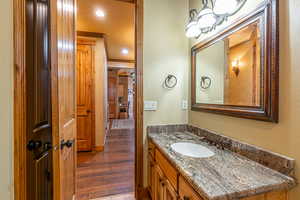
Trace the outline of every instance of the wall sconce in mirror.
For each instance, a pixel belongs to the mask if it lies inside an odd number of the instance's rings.
[[[236,60],[232,62],[232,70],[235,74],[237,78],[240,72],[239,60]]]
[[[211,87],[211,85],[212,81],[210,77],[206,76],[202,76],[200,80],[200,87],[203,89],[207,89]]]
[[[177,77],[173,75],[169,74],[166,78],[164,82],[164,86],[169,89],[171,89],[175,87],[176,86],[178,81],[177,82]]]
[[[190,16],[189,22],[186,27],[186,36],[190,38],[199,38],[203,34],[210,32],[216,28],[216,26],[221,25],[225,21],[231,16],[235,14],[243,7],[247,0],[202,0],[203,7],[199,12],[195,9],[191,9],[189,14]]]

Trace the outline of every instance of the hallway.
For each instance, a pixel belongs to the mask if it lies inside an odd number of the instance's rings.
[[[129,194],[134,192],[134,141],[134,129],[125,129],[121,126],[119,127],[115,127],[110,130],[106,138],[106,142],[104,152],[86,152],[78,153],[77,170],[77,200],[87,200],[121,194]],[[134,127],[134,120],[113,120],[116,122],[110,122],[113,124],[124,124],[128,127]]]

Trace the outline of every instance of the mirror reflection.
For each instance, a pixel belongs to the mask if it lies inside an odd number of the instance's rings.
[[[257,21],[233,33],[224,39],[219,41],[208,47],[200,49],[196,54],[195,62],[196,66],[196,75],[195,79],[196,83],[196,103],[209,104],[218,104],[244,106],[260,106],[261,98],[261,54],[261,35],[259,22]]]

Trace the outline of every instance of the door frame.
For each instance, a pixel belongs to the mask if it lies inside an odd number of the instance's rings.
[[[13,34],[14,50],[13,54],[14,64],[14,119],[13,144],[14,147],[13,152],[14,169],[13,167],[14,193],[15,200],[27,200],[26,188],[27,180],[26,174],[27,170],[26,159],[26,80],[26,25],[25,6],[26,0],[13,0],[13,16],[14,30]],[[136,110],[135,121],[135,193],[138,198],[147,192],[144,186],[144,172],[143,124],[143,38],[144,0],[135,0],[135,43],[136,65],[136,81],[135,110]],[[53,111],[52,115],[53,125],[52,134],[55,136],[58,132],[58,101],[52,101]],[[53,3],[50,3],[51,15],[51,33],[55,33],[56,29],[55,23],[56,17],[56,11],[54,8]],[[51,46],[53,53],[51,56],[51,61],[55,60],[57,54],[53,50],[56,45],[56,39],[55,34],[51,34]],[[53,66],[51,74],[52,83],[56,83],[57,77],[56,69],[57,63],[53,61],[50,66]],[[52,98],[57,98],[57,85],[52,85]],[[60,187],[58,180],[54,179],[53,183],[56,189]],[[54,199],[59,199],[59,192],[54,192]],[[54,163],[53,171],[57,170],[58,165]],[[53,154],[53,159],[54,161],[59,158]],[[60,141],[52,141],[55,144]]]
[[[14,63],[14,117],[14,131],[13,142],[14,150],[13,154],[14,168],[13,174],[14,178],[14,198],[17,200],[26,200],[27,196],[26,185],[27,181],[26,172],[27,174],[26,151],[26,115],[27,117],[26,108],[26,45],[26,26],[25,19],[26,21],[25,10],[26,12],[25,4],[25,0],[13,0],[13,10],[14,32],[13,31],[14,49],[13,55]]]
[[[143,106],[144,102],[143,95],[143,51],[144,29],[144,0],[135,0],[135,48],[136,70],[135,103],[135,141],[136,139],[135,146],[135,190],[136,188],[135,194],[137,199],[141,199],[146,193],[147,195],[147,190],[144,186],[144,128],[143,121],[144,123],[143,114],[144,107]]]

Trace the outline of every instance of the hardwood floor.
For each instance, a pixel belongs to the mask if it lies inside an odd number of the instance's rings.
[[[77,183],[77,200],[85,200],[96,199],[113,195],[134,193],[134,129],[121,129],[119,130],[110,130],[105,146],[104,152],[90,152],[78,153]]]
[[[134,129],[134,120],[132,119],[117,119],[119,120],[114,120],[112,121],[111,130],[124,129]]]

